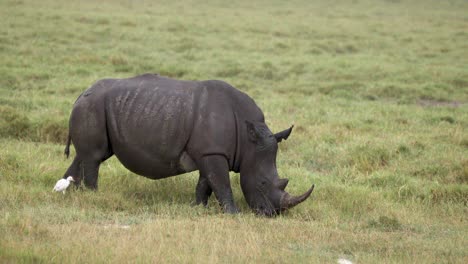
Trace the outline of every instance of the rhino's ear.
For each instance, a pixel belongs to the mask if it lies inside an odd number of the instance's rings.
[[[292,131],[292,130],[294,126],[293,124],[289,129],[284,130],[275,134],[274,135],[278,143],[282,141],[283,139],[286,140],[289,136]]]
[[[259,141],[258,140],[258,132],[254,124],[251,122],[247,120],[245,122],[246,124],[248,137],[250,141],[255,142]]]

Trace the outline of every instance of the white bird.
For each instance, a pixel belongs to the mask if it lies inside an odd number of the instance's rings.
[[[353,264],[352,261],[342,258],[341,258],[339,259],[338,259],[337,263],[340,264]]]
[[[72,176],[69,176],[65,179],[60,179],[56,184],[53,190],[54,191],[58,192],[62,192],[64,195],[66,190],[69,187],[70,183],[70,182],[74,182],[74,180]]]

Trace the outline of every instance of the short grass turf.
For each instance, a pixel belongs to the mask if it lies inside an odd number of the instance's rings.
[[[358,263],[468,263],[468,5],[466,1],[378,1],[138,1],[108,0],[102,1],[2,0],[0,7],[0,262],[68,263],[139,262],[168,263],[335,263],[339,257]],[[154,181],[129,173],[114,157],[101,166],[99,192],[71,191],[64,195],[52,192],[52,188],[71,162],[63,154],[72,104],[79,94],[97,80],[106,77],[128,77],[149,72],[182,79],[222,79],[250,95],[263,110],[270,128],[275,132],[295,124],[291,138],[281,144],[277,160],[280,176],[290,178],[289,193],[300,194],[315,182],[316,188],[311,198],[282,216],[272,219],[255,216],[244,201],[236,173],[231,176],[235,199],[243,213],[234,216],[222,214],[213,198],[207,208],[192,206],[197,173]]]

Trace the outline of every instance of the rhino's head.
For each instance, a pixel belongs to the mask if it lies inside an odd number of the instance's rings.
[[[255,212],[269,216],[277,215],[283,211],[291,208],[307,199],[313,191],[314,185],[305,193],[299,196],[292,196],[285,191],[285,189],[288,183],[288,179],[280,179],[277,172],[276,163],[276,159],[278,147],[278,142],[288,138],[292,130],[292,127],[274,135],[263,122],[254,122],[246,121],[247,137],[248,139],[243,152],[244,156],[241,167],[241,187],[248,204]]]

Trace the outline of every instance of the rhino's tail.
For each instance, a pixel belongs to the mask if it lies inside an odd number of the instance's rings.
[[[69,133],[68,136],[66,146],[64,152],[64,153],[66,156],[66,158],[68,158],[70,153],[70,151],[71,137]]]

